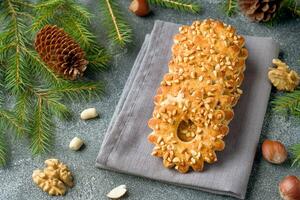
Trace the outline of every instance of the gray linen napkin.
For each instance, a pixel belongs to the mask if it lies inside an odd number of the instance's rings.
[[[168,64],[171,54],[172,36],[178,32],[179,25],[160,21],[156,21],[151,35],[147,36],[130,74],[108,129],[96,161],[96,166],[102,168],[149,178],[196,189],[239,198],[244,199],[256,149],[259,139],[264,117],[268,102],[271,86],[267,79],[267,72],[273,58],[278,56],[279,47],[271,38],[267,38],[246,36],[246,46],[249,52],[249,57],[246,64],[247,65],[243,87],[244,93],[235,108],[235,116],[233,120],[230,124],[230,131],[226,139],[226,147],[224,151],[217,153],[218,158],[218,162],[211,165],[206,164],[204,172],[190,172],[186,174],[181,174],[174,170],[163,168],[162,159],[150,156],[153,146],[147,140],[147,136],[151,131],[147,126],[147,122],[151,116],[153,109],[153,97],[160,82],[163,76],[168,70]]]

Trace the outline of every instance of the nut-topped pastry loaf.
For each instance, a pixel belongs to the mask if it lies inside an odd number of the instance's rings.
[[[215,151],[220,151],[224,149],[225,145],[223,139],[228,132],[228,125],[234,114],[233,107],[237,102],[242,92],[240,88],[244,75],[245,63],[248,53],[244,46],[245,41],[243,37],[237,34],[234,28],[219,21],[210,19],[202,21],[196,21],[190,26],[180,26],[179,33],[174,36],[174,44],[172,48],[172,58],[169,64],[169,72],[165,74],[154,98],[155,108],[154,106],[153,117],[149,120],[148,125],[154,131],[148,136],[148,140],[155,145],[152,154],[153,156],[162,157],[164,166],[168,168],[174,167],[180,172],[184,173],[188,171],[191,166],[194,171],[202,171],[204,166],[204,162],[213,163],[217,161],[217,157]]]

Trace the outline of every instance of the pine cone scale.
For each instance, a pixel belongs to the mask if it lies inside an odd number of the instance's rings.
[[[74,80],[82,76],[84,71],[86,70],[86,66],[88,62],[85,58],[85,53],[75,41],[65,32],[61,29],[56,26],[47,25],[39,31],[36,37],[35,44],[35,48],[44,62],[46,63],[49,68],[57,74],[67,79]]]
[[[245,15],[253,21],[261,22],[262,21],[268,21],[275,16],[276,13],[282,0],[238,0],[238,3],[241,10]]]

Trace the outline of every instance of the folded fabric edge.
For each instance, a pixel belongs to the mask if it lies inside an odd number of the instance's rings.
[[[123,106],[128,93],[131,89],[132,83],[134,82],[135,76],[138,73],[140,64],[141,62],[147,54],[148,50],[148,46],[150,38],[150,34],[147,34],[139,52],[128,77],[121,95],[116,107],[116,108],[105,133],[104,138],[102,142],[101,147],[98,153],[96,160],[96,165],[98,162],[102,162],[102,153],[108,140],[110,136],[109,133],[114,125],[116,121],[116,119]]]
[[[269,103],[269,101],[271,93],[272,86],[271,83],[267,93],[269,94],[268,101],[265,102],[264,116],[259,129],[260,130],[254,145],[253,148],[254,148],[251,160],[251,167],[247,176],[246,184],[247,182],[247,184],[244,191],[243,191],[241,195],[243,199],[245,198],[248,187],[250,177],[253,169],[254,161],[256,155],[257,149],[261,135],[263,126],[265,119],[266,114]],[[274,52],[274,55],[276,59],[279,55],[280,47],[279,43],[275,41],[272,37],[264,37],[248,36],[248,35],[245,37],[253,39],[262,38],[272,41],[271,42],[273,43],[270,43],[270,50],[271,48]],[[270,60],[270,67],[272,64],[272,60]],[[267,78],[267,73],[266,76]]]
[[[178,184],[173,182],[169,182],[163,179],[153,179],[153,178],[141,175],[137,175],[126,171],[118,170],[96,163],[96,167],[102,169],[106,170],[123,174],[131,175],[132,176],[136,176],[144,178],[149,179],[156,181],[173,185],[180,187],[183,187],[195,190],[207,192],[209,193],[221,195],[234,197],[240,199],[245,199],[245,195],[232,192],[233,191],[229,191],[213,190],[208,188],[198,187],[194,187],[189,185],[183,184]]]
[[[112,118],[112,120],[107,130],[103,140],[102,143],[100,150],[97,157],[96,162],[106,163],[108,158],[110,154],[108,150],[107,151],[108,146],[112,148],[114,147],[111,145],[106,145],[110,143],[115,143],[116,140],[117,142],[120,135],[111,136],[109,133],[114,125],[117,118],[117,117],[114,118]],[[141,69],[140,68],[141,62],[142,64],[145,57],[145,56],[149,54],[149,49],[151,45],[151,44],[153,40],[154,42],[155,38],[154,36],[156,32],[160,32],[164,24],[165,23],[161,21],[157,21],[154,25],[151,33],[148,39],[148,43],[144,41],[144,44],[143,44],[140,52],[144,51],[145,53],[138,54],[138,58],[140,54],[141,55],[142,55],[140,60],[139,60],[134,63],[137,63],[137,68]],[[116,114],[115,116],[117,116],[122,109],[124,104],[126,100],[127,95],[121,96],[123,95],[120,96],[124,98],[120,99],[118,104],[117,105],[117,109],[115,110]],[[128,94],[131,89],[131,87],[129,87]],[[135,78],[131,81],[134,82]],[[126,89],[126,85],[125,83],[125,87]],[[146,44],[145,46],[143,45]]]

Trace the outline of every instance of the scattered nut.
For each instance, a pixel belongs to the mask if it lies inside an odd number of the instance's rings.
[[[150,8],[147,0],[133,0],[130,5],[129,10],[133,12],[135,15],[143,17],[144,16],[148,15],[150,12]]]
[[[71,141],[69,145],[69,148],[74,151],[75,151],[79,150],[84,143],[84,142],[81,138],[75,137],[71,140]]]
[[[81,115],[81,119],[86,120],[90,119],[95,118],[99,115],[98,114],[95,108],[87,108],[89,109],[84,109],[86,110],[82,111],[80,117]]]
[[[114,199],[118,199],[120,198],[127,192],[126,185],[121,185],[111,190],[107,195],[108,198]]]
[[[32,176],[33,180],[43,191],[48,193],[48,194],[53,196],[64,195],[66,191],[66,188],[62,181],[58,180],[60,179],[54,179],[50,177],[52,176],[38,169],[36,170],[34,170]]]
[[[43,171],[38,169],[33,171],[32,177],[34,182],[35,183],[45,192],[46,192],[50,195],[56,196],[60,195],[64,195],[66,193],[67,187],[65,186],[72,187],[73,187],[74,183],[73,182],[73,177],[68,167],[67,166],[56,159],[49,159],[45,161],[46,167]]]
[[[289,66],[285,63],[278,59],[273,59],[273,64],[276,65],[276,68],[270,68],[269,73],[268,71],[268,76],[273,85],[279,90],[292,91],[299,85],[300,78],[296,71],[289,69]]]
[[[274,141],[267,139],[263,142],[262,147],[262,152],[264,159],[271,163],[276,164],[280,164],[284,162],[287,158],[288,154],[285,147],[282,143],[278,141]]]
[[[300,198],[300,180],[295,176],[286,176],[279,184],[279,188],[280,196],[285,200],[299,200]]]

